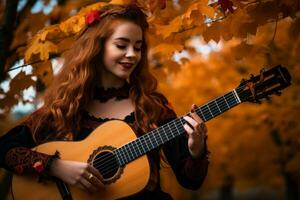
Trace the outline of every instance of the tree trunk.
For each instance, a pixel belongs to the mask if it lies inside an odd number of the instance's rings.
[[[1,21],[0,30],[0,83],[5,77],[4,69],[9,49],[12,40],[14,27],[16,19],[17,14],[17,10],[18,0],[7,0],[6,3],[6,7],[5,12]]]
[[[285,186],[287,200],[298,200],[300,199],[299,190],[299,180],[292,175],[294,174],[286,173],[282,176],[284,176]]]
[[[228,175],[223,178],[223,183],[220,189],[219,198],[219,200],[233,200],[234,198],[233,192],[234,180],[233,176],[229,175]]]

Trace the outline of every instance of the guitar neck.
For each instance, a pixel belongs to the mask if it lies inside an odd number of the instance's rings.
[[[120,165],[124,165],[147,153],[152,150],[181,135],[185,133],[183,126],[186,122],[183,117],[179,117],[167,123],[160,127],[155,129],[148,133],[143,135],[135,140],[115,150],[114,151]],[[200,107],[196,107],[195,111],[205,122],[210,120],[241,103],[241,101],[236,91],[232,90],[224,95],[217,98]]]

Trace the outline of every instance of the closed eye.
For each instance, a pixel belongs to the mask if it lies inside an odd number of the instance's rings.
[[[116,47],[120,49],[124,49],[128,47],[124,45],[116,45]],[[134,50],[137,51],[141,51],[141,48],[138,48],[134,47]]]
[[[127,47],[123,45],[117,45],[116,44],[117,48],[121,49],[125,49]]]

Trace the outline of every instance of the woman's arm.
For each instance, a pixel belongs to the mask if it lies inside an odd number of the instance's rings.
[[[0,137],[0,167],[1,167],[19,174],[26,173],[34,173],[41,174],[46,173],[49,168],[49,165],[54,157],[50,155],[45,154],[34,151],[30,149],[35,146],[30,129],[26,124],[22,124],[17,126],[4,135],[5,136]]]
[[[198,144],[204,147],[198,149],[202,150],[196,157],[191,155],[191,151],[188,144],[194,138],[191,138],[191,134],[187,133],[186,135],[182,135],[170,141],[163,146],[163,151],[170,165],[174,172],[179,183],[185,188],[195,190],[199,188],[202,184],[207,174],[209,161],[208,160],[208,155],[209,153],[207,149],[207,143],[206,145],[207,136],[204,136],[203,141]],[[177,118],[176,114],[164,96],[164,101],[168,109],[168,114],[163,117],[159,122],[159,126],[160,126],[172,120]],[[187,136],[190,135],[190,137]]]
[[[63,160],[59,159],[57,154],[53,155],[49,155],[35,151],[31,150],[32,147],[36,146],[31,133],[30,128],[26,125],[20,125],[10,130],[6,135],[0,137],[0,167],[4,167],[8,170],[18,174],[26,174],[30,173],[39,175],[40,177],[51,176],[55,176],[59,178],[68,184],[75,185],[82,188],[92,192],[98,189],[103,187],[102,178],[99,172],[93,167],[87,163],[81,162]]]

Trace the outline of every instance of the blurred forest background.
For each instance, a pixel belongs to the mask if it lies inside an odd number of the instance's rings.
[[[169,99],[178,115],[188,112],[192,103],[200,105],[237,87],[242,78],[249,78],[249,73],[257,74],[262,67],[270,67],[280,64],[288,68],[292,76],[292,84],[282,95],[262,104],[245,103],[207,123],[209,130],[208,144],[210,152],[210,163],[208,177],[199,191],[188,191],[177,184],[173,173],[166,163],[163,163],[161,172],[163,189],[171,194],[176,199],[230,200],[263,199],[279,199],[296,200],[300,198],[300,106],[300,0],[217,0],[213,1],[203,0],[116,0],[108,1],[82,0],[0,0],[0,8],[0,135],[4,134],[42,104],[40,98],[63,62],[62,57],[79,32],[84,28],[84,17],[87,12],[109,3],[123,3],[134,2],[144,7],[149,16],[150,28],[148,38],[150,45],[149,57],[152,71],[159,80],[159,88]],[[0,174],[0,199],[4,198],[8,185],[9,174],[1,169]]]

